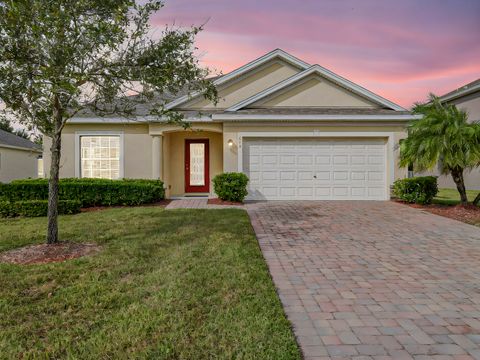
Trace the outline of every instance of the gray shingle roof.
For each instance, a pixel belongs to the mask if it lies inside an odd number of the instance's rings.
[[[279,107],[275,108],[267,108],[245,109],[236,111],[235,114],[254,115],[407,115],[411,113],[408,111],[398,111],[389,109],[373,108],[353,108],[331,107],[328,108],[324,107],[291,108],[286,108]]]
[[[476,79],[478,80],[473,81],[454,90],[441,96],[440,97],[441,100],[451,100],[460,97],[465,96],[477,91],[480,91],[480,79]]]
[[[31,141],[18,136],[9,132],[0,129],[0,147],[3,145],[22,148],[26,149],[30,149],[36,151],[41,151],[42,147],[40,145],[36,144]]]

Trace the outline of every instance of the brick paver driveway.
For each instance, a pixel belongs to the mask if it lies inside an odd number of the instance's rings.
[[[294,330],[305,357],[312,359],[480,359],[480,229],[456,221],[419,211],[400,204],[388,202],[268,202],[247,205],[252,223],[287,315],[293,324]]]

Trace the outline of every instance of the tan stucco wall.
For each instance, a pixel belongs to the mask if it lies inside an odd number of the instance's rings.
[[[398,146],[400,139],[406,138],[406,133],[403,126],[343,126],[324,126],[320,124],[316,124],[301,126],[288,125],[280,126],[269,126],[265,125],[253,126],[248,123],[234,123],[230,124],[224,123],[223,145],[224,155],[224,172],[238,171],[238,157],[242,155],[241,143],[239,136],[240,133],[251,132],[286,132],[303,132],[312,134],[315,132],[321,132],[325,133],[332,132],[344,132],[345,134],[354,132],[359,133],[365,132],[372,133],[393,133],[393,151],[388,151],[387,162],[387,171],[390,173],[391,162],[393,157],[394,169],[394,179],[403,178],[407,176],[407,169],[398,167],[399,148]],[[235,145],[230,149],[227,144],[229,139],[233,140]],[[352,138],[352,133],[347,135]]]
[[[325,79],[313,75],[311,78],[293,85],[285,91],[278,94],[274,97],[265,99],[251,105],[251,107],[351,107],[374,108],[379,106]]]
[[[480,91],[475,94],[470,95],[460,99],[452,102],[458,107],[462,109],[467,111],[470,122],[476,121],[480,121]]]
[[[9,182],[16,179],[33,178],[37,178],[37,160],[40,154],[41,153],[24,150],[2,147],[0,145],[0,182]]]
[[[275,84],[286,79],[299,72],[300,70],[284,62],[276,61],[265,66],[238,81],[229,82],[225,87],[218,87],[219,100],[217,106],[207,100],[200,98],[200,100],[193,100],[181,107],[199,109],[218,108],[220,109],[227,108],[270,87]]]
[[[62,135],[62,143],[61,160],[60,177],[75,177],[75,167],[79,165],[75,163],[75,142],[76,132],[103,131],[108,131],[123,132],[124,136],[124,178],[152,178],[152,139],[149,133],[149,128],[147,124],[67,124],[64,129]],[[51,142],[49,138],[44,137],[44,165],[45,169],[49,169],[50,163],[50,148]],[[45,174],[48,176],[48,170]]]
[[[184,195],[185,191],[185,139],[209,139],[209,155],[210,159],[209,168],[210,180],[215,176],[223,172],[223,159],[222,142],[223,138],[221,133],[208,132],[202,131],[184,131],[180,132],[164,133],[164,180],[167,192],[167,197],[174,196]],[[210,194],[213,194],[213,184],[210,182]]]

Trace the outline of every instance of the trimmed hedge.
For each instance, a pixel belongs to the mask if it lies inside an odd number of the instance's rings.
[[[249,180],[245,174],[241,173],[229,172],[231,173],[223,173],[218,175],[213,178],[214,190],[218,197],[223,200],[226,201],[242,202],[248,193],[246,188]]]
[[[59,196],[60,200],[75,200],[80,201],[82,207],[101,206],[132,205],[138,205],[146,203],[152,203],[164,199],[165,194],[162,181],[158,180],[128,179],[121,180],[89,179],[68,178],[60,180],[59,191]],[[0,184],[0,200],[8,201],[12,202],[30,200],[44,200],[48,199],[48,179],[17,180],[7,184]]]
[[[437,177],[433,176],[427,176],[423,177],[417,177],[401,179],[394,182],[393,188],[393,192],[395,196],[402,200],[410,203],[425,204],[430,204],[438,192]]]
[[[19,216],[28,217],[36,217],[47,216],[48,204],[48,200],[28,200],[26,201],[17,201],[13,202],[5,201],[0,201],[0,217],[15,217]],[[77,200],[60,200],[58,207],[58,214],[75,214],[80,212],[81,206],[81,202]]]

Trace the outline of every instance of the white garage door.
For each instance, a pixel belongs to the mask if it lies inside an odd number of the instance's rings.
[[[259,200],[293,200],[297,199],[334,200],[387,200],[386,171],[386,139],[377,138],[359,139],[320,139],[296,138],[290,139],[244,138],[243,145],[243,170],[250,178],[248,199]]]

